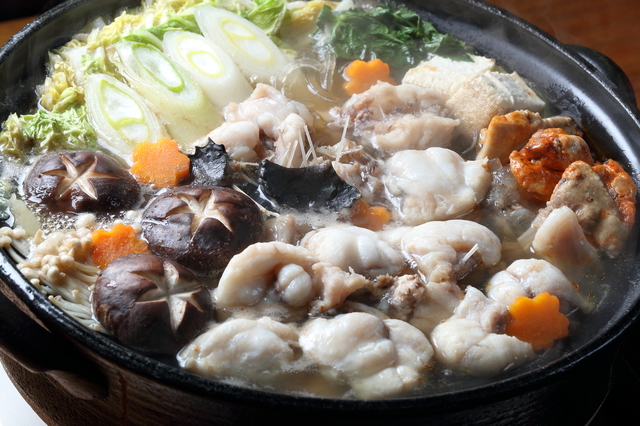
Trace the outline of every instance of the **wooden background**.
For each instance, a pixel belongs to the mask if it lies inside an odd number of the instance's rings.
[[[640,99],[640,0],[487,0],[490,2],[532,23],[566,44],[579,44],[601,52],[616,62],[625,72],[631,81],[638,99]],[[22,18],[14,20],[0,22],[0,44],[2,44],[12,35],[29,22],[33,18]]]
[[[488,0],[488,2],[498,6],[532,23],[564,43],[581,45],[603,53],[619,65],[629,78],[635,90],[636,98],[640,100],[640,0]]]
[[[5,21],[0,22],[0,44],[4,44],[9,38],[23,27],[33,19],[33,17],[22,18],[13,20]]]

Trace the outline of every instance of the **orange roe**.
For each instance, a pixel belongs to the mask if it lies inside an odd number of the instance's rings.
[[[349,219],[353,225],[375,231],[381,230],[391,219],[392,215],[389,210],[382,206],[370,206],[365,200],[357,200],[352,208],[351,214]]]

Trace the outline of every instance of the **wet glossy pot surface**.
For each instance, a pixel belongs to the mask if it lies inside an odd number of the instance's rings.
[[[565,354],[560,358],[549,355],[492,383],[426,397],[376,401],[343,401],[278,395],[231,386],[201,378],[126,350],[107,338],[82,327],[49,303],[3,257],[1,267],[0,300],[0,346],[4,351],[2,360],[13,379],[50,424],[113,424],[117,425],[182,424],[242,424],[277,420],[282,423],[344,423],[355,422],[411,424],[428,420],[435,424],[585,424],[605,396],[620,335],[638,315],[639,288],[635,239],[624,269],[608,284],[615,288],[581,327],[581,332],[566,341]],[[623,75],[604,59],[589,51],[582,51],[590,60],[503,11],[479,1],[442,0],[407,3],[444,32],[449,32],[475,46],[481,54],[496,58],[507,70],[517,70],[557,108],[552,113],[566,113],[576,118],[606,156],[620,160],[636,177],[640,166],[640,125],[637,111]],[[9,113],[24,110],[34,103],[33,87],[44,79],[43,60],[47,50],[64,42],[92,16],[109,13],[136,1],[88,0],[69,2],[46,14],[5,45],[0,55],[0,119],[4,120]]]

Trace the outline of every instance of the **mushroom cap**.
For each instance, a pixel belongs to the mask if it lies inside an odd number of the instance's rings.
[[[111,212],[131,208],[140,200],[140,187],[131,174],[116,161],[103,153],[91,151],[59,151],[44,155],[37,161],[25,179],[24,188],[29,200],[46,207],[50,212]]]
[[[131,254],[122,257],[109,264],[98,277],[93,294],[93,308],[97,320],[126,346],[145,352],[175,354],[202,330],[213,317],[214,310],[210,292],[196,277],[193,273],[171,260],[148,254]]]
[[[211,276],[226,265],[231,258],[251,244],[259,241],[263,234],[264,228],[262,214],[252,199],[235,190],[217,186],[184,186],[174,188],[157,197],[145,210],[142,217],[142,225],[145,237],[149,243],[150,249],[155,254],[172,259],[200,275]]]

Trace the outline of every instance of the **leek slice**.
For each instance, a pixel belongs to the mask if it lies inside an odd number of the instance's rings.
[[[231,102],[241,102],[250,96],[253,90],[248,81],[228,54],[221,48],[200,35],[189,32],[179,31],[166,32],[163,41],[163,50],[173,61],[179,65],[195,80],[212,103],[221,110]]]
[[[166,135],[165,131],[157,118],[146,104],[141,96],[128,86],[112,77],[104,74],[93,74],[87,76],[85,88],[86,102],[90,122],[104,143],[116,153],[125,156],[130,156],[135,146],[140,143],[146,141],[154,142]]]
[[[270,83],[288,62],[285,56],[264,32],[254,24],[232,12],[209,5],[199,6],[194,11],[194,16],[204,36],[227,52],[242,71],[252,82]]]
[[[123,40],[115,45],[119,58],[119,65],[122,74],[138,93],[150,103],[158,114],[164,121],[169,135],[178,142],[182,150],[187,153],[192,153],[194,149],[194,144],[201,141],[206,142],[205,136],[222,123],[222,117],[200,88],[187,73],[159,50],[151,45]]]

